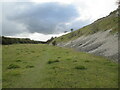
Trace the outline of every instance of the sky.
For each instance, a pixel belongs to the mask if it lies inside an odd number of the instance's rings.
[[[98,19],[106,16],[109,15],[110,12],[116,10],[118,6],[116,5],[117,0],[4,0],[0,1],[0,32],[1,30],[0,34],[4,35],[5,36],[15,37],[28,38],[35,40],[45,41],[51,38],[51,37],[60,36],[65,34],[64,31],[69,31],[66,33],[69,33],[71,28],[72,28],[75,30],[76,30],[93,22]]]

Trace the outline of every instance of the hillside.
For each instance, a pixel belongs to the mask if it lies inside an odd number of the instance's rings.
[[[2,68],[2,82],[3,88],[118,88],[118,64],[114,62],[112,62],[105,58],[98,56],[96,56],[89,54],[75,51],[75,50],[64,48],[54,46],[39,44],[15,44],[13,45],[3,45],[2,48],[2,59],[3,59],[2,63],[3,67]]]
[[[73,32],[67,34],[57,38],[54,40],[57,41],[59,43],[60,42],[64,42],[68,41],[73,40],[81,36],[86,35],[93,34],[97,32],[102,31],[110,30],[111,28],[111,34],[114,34],[118,32],[118,9],[112,12],[107,16],[99,19],[94,22],[93,23],[82,28]]]
[[[75,48],[76,50],[85,52],[92,53],[96,55],[108,57],[113,60],[116,61],[118,61],[118,18],[119,20],[118,15],[118,9],[112,12],[107,16],[99,19],[94,22],[93,23],[82,28],[73,32],[67,34],[62,36],[55,39],[53,40],[56,41],[58,47],[59,46],[64,47]]]

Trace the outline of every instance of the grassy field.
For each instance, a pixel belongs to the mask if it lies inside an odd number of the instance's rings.
[[[89,54],[78,52],[71,49],[69,49],[53,46],[36,44],[27,44],[19,45],[21,44],[17,44],[15,45],[4,45],[2,48],[2,54],[3,62],[2,60],[3,66],[3,88],[104,88],[117,88],[118,86],[118,64],[110,61],[109,60],[102,57],[96,56]]]

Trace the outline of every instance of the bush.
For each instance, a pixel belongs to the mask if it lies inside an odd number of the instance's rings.
[[[55,60],[53,61],[49,61],[46,63],[50,64],[54,63],[59,62],[59,60]]]
[[[8,69],[13,69],[20,68],[20,66],[14,64],[10,64],[7,68]]]
[[[56,41],[53,41],[52,44],[54,46],[58,45],[57,44]]]
[[[80,66],[76,66],[75,69],[79,69],[82,70],[87,69],[85,66],[79,65]]]

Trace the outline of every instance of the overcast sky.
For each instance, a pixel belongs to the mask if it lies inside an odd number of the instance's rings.
[[[0,2],[0,28],[2,32],[2,35],[6,36],[21,37],[32,38],[30,39],[45,41],[53,36],[59,36],[64,34],[64,31],[70,31],[71,27],[72,28],[75,30],[76,30],[84,26],[89,24],[98,19],[107,15],[112,11],[118,8],[117,7],[116,1],[118,0],[4,0]]]

